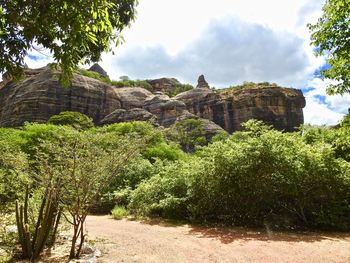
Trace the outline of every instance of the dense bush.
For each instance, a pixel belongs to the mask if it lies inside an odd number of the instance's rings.
[[[206,134],[203,125],[202,121],[198,119],[194,119],[193,118],[182,120],[177,122],[168,129],[166,133],[167,138],[178,143],[182,148],[186,152],[193,152],[197,146],[201,146],[207,144]]]
[[[347,219],[350,215],[349,198],[350,183],[349,170],[349,164],[341,159],[336,159],[331,145],[327,144],[308,145],[296,134],[285,134],[274,130],[270,130],[264,126],[254,125],[255,131],[238,132],[227,141],[212,144],[200,153],[204,169],[194,174],[191,186],[191,212],[194,217],[203,220],[221,220],[227,223],[243,225],[261,225],[267,223],[280,227],[286,227],[301,226],[318,228],[349,229],[349,223]]]
[[[117,206],[113,208],[111,212],[113,219],[119,220],[127,216],[128,215],[128,211],[123,207],[121,206]]]
[[[129,208],[136,213],[169,217],[185,217],[202,222],[204,221],[221,222],[226,224],[260,226],[267,225],[278,228],[292,228],[297,227],[346,230],[350,228],[350,223],[348,219],[350,215],[350,164],[341,158],[337,158],[333,145],[319,139],[314,140],[312,144],[305,142],[303,137],[296,133],[282,133],[264,125],[260,122],[250,121],[245,126],[246,130],[242,132],[237,132],[228,139],[215,142],[197,152],[195,156],[184,161],[173,163],[164,167],[157,175],[142,183],[132,192]]]
[[[130,200],[129,208],[133,213],[150,216],[160,216],[168,218],[186,218],[188,214],[187,211],[187,204],[188,194],[187,196],[188,185],[187,181],[189,169],[187,162],[172,162],[165,166],[155,175],[147,181],[143,182],[132,192]]]
[[[62,112],[57,115],[52,115],[48,121],[48,124],[59,125],[68,125],[78,130],[84,130],[92,128],[94,125],[92,119],[85,115],[79,112],[64,111],[66,112]]]
[[[16,147],[5,141],[0,140],[0,215],[5,212],[14,207],[14,200],[21,198],[21,194],[26,185],[31,181],[28,175],[28,163],[26,155],[22,152],[18,146]]]
[[[165,140],[163,132],[152,125],[151,123],[139,121],[132,121],[134,122],[118,123],[114,124],[105,126],[98,129],[98,132],[103,132],[112,133],[118,135],[131,135],[140,136],[144,138],[146,147],[142,152],[143,157],[154,163],[155,159],[168,160],[172,161],[180,159],[184,157],[184,153],[183,153],[178,145],[174,143],[169,143]]]

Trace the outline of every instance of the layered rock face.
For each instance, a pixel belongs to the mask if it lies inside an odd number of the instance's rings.
[[[5,127],[14,127],[23,125],[24,122],[46,122],[50,117],[63,111],[75,111],[83,113],[89,116],[97,123],[102,118],[116,109],[121,108],[122,103],[118,94],[114,88],[100,81],[77,75],[75,75],[72,84],[72,88],[66,89],[61,87],[55,72],[52,72],[48,66],[40,70],[26,70],[27,77],[23,80],[16,82],[10,82],[0,89],[0,126]]]
[[[185,102],[187,109],[192,113],[202,118],[209,119],[223,128],[230,133],[242,129],[241,124],[250,119],[254,119],[261,120],[268,124],[272,125],[279,130],[292,131],[303,123],[303,112],[302,110],[305,106],[305,98],[300,90],[270,86],[259,87],[218,93],[206,88],[198,88],[178,94],[174,99]]]
[[[305,100],[300,90],[265,86],[239,90],[219,92],[211,90],[203,75],[199,77],[197,88],[179,94],[172,98],[140,88],[117,88],[97,80],[78,75],[74,76],[71,88],[65,89],[61,87],[57,77],[58,72],[54,72],[48,67],[36,70],[25,70],[26,78],[16,82],[9,80],[0,84],[0,127],[12,127],[21,126],[25,122],[46,122],[50,117],[63,111],[75,111],[83,113],[92,118],[96,124],[107,124],[135,120],[152,120],[165,127],[169,127],[177,121],[188,118],[201,118],[206,130],[218,132],[222,128],[229,132],[239,130],[241,123],[253,118],[271,124],[277,129],[289,131],[303,123],[303,116],[302,109],[305,105]]]

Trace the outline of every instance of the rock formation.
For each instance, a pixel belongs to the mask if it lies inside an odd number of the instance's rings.
[[[158,78],[160,79],[148,80],[146,81],[151,85],[153,89],[152,92],[154,93],[156,92],[169,93],[173,92],[176,88],[177,87],[182,85],[177,79],[173,78]]]
[[[205,88],[209,89],[209,85],[206,81],[204,75],[200,75],[198,79],[198,83],[196,87],[197,88]]]
[[[303,124],[303,114],[302,110],[305,105],[305,99],[300,90],[288,88],[282,88],[273,86],[257,87],[253,88],[236,90],[225,92],[215,92],[211,90],[203,88],[198,88],[181,93],[174,97],[174,99],[182,101],[186,104],[187,110],[196,115],[202,118],[209,119],[223,128],[230,133],[241,129],[241,123],[251,119],[256,119],[261,120],[268,124],[273,125],[276,129],[288,131],[292,131],[301,124]]]
[[[156,120],[156,116],[147,111],[143,109],[137,108],[133,108],[128,110],[122,109],[118,109],[109,114],[100,121],[100,124],[103,125],[117,123],[121,122],[138,121],[151,121],[155,122]]]
[[[233,90],[228,90],[221,92],[210,90],[208,85],[203,76],[199,76],[197,88],[181,93],[171,99],[158,91],[153,93],[142,88],[134,87],[117,88],[95,79],[75,74],[72,83],[72,87],[67,89],[62,88],[57,77],[58,72],[52,70],[48,67],[35,70],[25,69],[26,78],[20,81],[11,81],[0,83],[0,122],[1,127],[12,127],[21,126],[25,122],[45,122],[53,115],[63,111],[78,111],[91,117],[96,124],[108,124],[116,122],[135,120],[155,120],[160,126],[169,127],[178,120],[189,118],[202,118],[206,130],[216,131],[222,128],[229,132],[239,130],[241,123],[253,118],[261,120],[281,130],[291,131],[304,122],[302,109],[305,105],[305,100],[300,90],[282,88],[271,86],[259,86],[247,89]]]
[[[98,73],[102,76],[108,78],[109,78],[109,77],[106,71],[97,63],[93,64],[89,69],[89,71],[92,71]]]

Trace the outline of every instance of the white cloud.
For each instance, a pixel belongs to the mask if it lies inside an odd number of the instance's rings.
[[[323,80],[319,78],[312,78],[308,83],[307,87],[313,87],[313,89],[307,92],[303,92],[306,99],[306,106],[304,109],[304,115],[305,123],[315,124],[319,125],[324,124],[332,125],[337,124],[348,111],[350,104],[350,95],[346,94],[342,96],[340,95],[328,95],[326,91],[328,85],[335,82],[328,80]]]
[[[307,97],[306,100],[306,106],[304,109],[304,122],[308,124],[317,125],[324,125],[322,124],[330,125],[334,125],[338,123],[342,119],[343,115],[343,114],[334,111],[328,108],[326,104],[323,104],[311,97]]]
[[[308,67],[308,60],[303,48],[303,40],[290,33],[277,31],[266,26],[248,23],[236,18],[227,17],[211,21],[205,31],[195,40],[175,55],[170,55],[163,46],[130,48],[115,58],[113,67],[119,69],[134,78],[152,78],[160,76],[172,76],[177,77],[187,82],[194,82],[199,74],[204,74],[212,85],[227,86],[245,81],[266,81],[277,82],[283,85],[293,86],[300,83],[304,74]]]

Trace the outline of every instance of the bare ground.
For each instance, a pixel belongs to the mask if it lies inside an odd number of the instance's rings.
[[[264,231],[249,230],[240,228],[210,228],[187,225],[171,225],[163,223],[130,221],[125,219],[118,221],[112,219],[108,216],[88,216],[86,227],[89,239],[97,240],[96,245],[102,252],[102,256],[96,262],[147,262],[151,263],[199,262],[203,263],[210,262],[228,262],[232,263],[239,262],[254,262],[265,263],[280,262],[287,263],[314,262],[320,263],[339,262],[350,263],[350,234],[296,233],[298,234]]]

